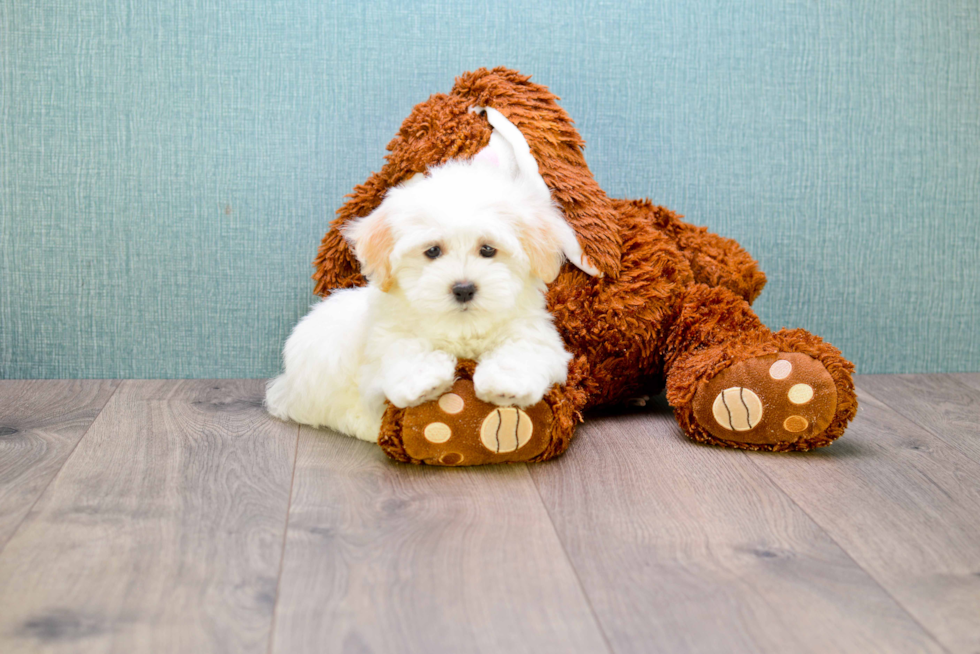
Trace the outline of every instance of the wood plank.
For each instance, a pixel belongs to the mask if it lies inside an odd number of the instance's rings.
[[[11,537],[37,499],[56,474],[117,387],[119,382],[111,380],[2,380],[0,384],[0,552]]]
[[[751,460],[806,510],[837,542],[951,652],[977,652],[980,645],[980,465],[955,448],[897,413],[865,390],[866,378],[858,378],[860,411],[846,434],[833,446],[801,456],[754,456]]]
[[[878,375],[861,377],[861,385],[864,390],[900,414],[938,437],[949,445],[962,451],[980,464],[980,390],[970,386],[970,375],[932,374],[917,375]]]
[[[450,469],[397,464],[387,459],[377,446],[324,431],[302,428],[272,650],[284,654],[311,652],[604,652],[607,648],[524,465]]]
[[[0,556],[0,638],[5,652],[265,652],[268,645],[298,427],[270,419],[261,407],[262,381],[217,381],[127,381],[122,384]]]
[[[959,373],[950,375],[958,381],[965,384],[978,391],[980,391],[980,373]]]
[[[697,445],[684,437],[666,407],[631,414],[587,419],[570,451],[558,461],[532,468],[531,473],[612,648],[618,653],[639,652],[941,652],[939,645],[814,522],[750,462],[745,452]],[[774,458],[774,462],[796,459],[784,454]]]

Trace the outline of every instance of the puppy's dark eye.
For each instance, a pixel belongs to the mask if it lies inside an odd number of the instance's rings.
[[[433,246],[428,249],[424,252],[425,256],[431,259],[435,259],[441,256],[442,252],[440,246]]]
[[[480,255],[485,258],[490,258],[494,257],[497,251],[495,248],[489,245],[483,245],[480,250]]]

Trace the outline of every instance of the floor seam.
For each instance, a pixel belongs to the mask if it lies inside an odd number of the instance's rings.
[[[980,465],[980,459],[978,459],[970,452],[959,447],[956,443],[949,440],[941,433],[935,430],[930,426],[921,422],[917,419],[906,414],[901,407],[901,402],[897,406],[881,398],[881,396],[865,387],[860,386],[860,376],[856,381],[856,386],[879,402],[892,410],[905,419],[919,427],[945,444],[966,457],[976,464]],[[979,394],[973,387],[963,383],[951,376],[948,378],[962,388],[973,393]]]
[[[595,622],[597,628],[609,653],[614,654],[614,650],[581,579],[579,573],[572,560],[558,531],[553,518],[544,500],[539,487],[533,475],[528,468],[528,464],[524,463],[525,471],[533,485],[550,524],[554,535],[581,591],[583,597]]]
[[[14,538],[20,529],[30,516],[38,502],[46,493],[53,482],[61,473],[77,449],[79,445],[88,435],[106,407],[127,380],[118,380],[118,382],[91,422],[73,446],[56,472],[50,478],[44,487],[31,504],[28,510],[15,528],[11,531],[10,535],[0,546],[0,557],[2,557],[6,547]]]
[[[951,650],[927,627],[891,592],[880,582],[876,576],[859,562],[854,557],[833,534],[801,505],[797,502],[795,498],[782,487],[777,480],[770,476],[766,470],[755,462],[748,452],[741,452],[742,456],[750,462],[753,467],[757,470],[777,488],[781,494],[785,497],[795,506],[834,543],[846,557],[868,576],[868,578],[890,598],[894,601],[897,606],[906,614],[913,623],[919,626],[923,633],[932,639],[942,651],[951,654]]]
[[[296,438],[294,448],[294,456],[286,510],[286,515],[283,534],[279,567],[277,575],[277,582],[274,601],[267,652],[271,654],[274,642],[274,634],[276,626],[278,605],[287,544],[288,531],[296,472],[298,465],[298,447],[300,438],[301,428],[298,424],[296,427]]]

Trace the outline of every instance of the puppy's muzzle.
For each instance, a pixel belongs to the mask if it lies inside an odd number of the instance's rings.
[[[454,296],[457,302],[464,304],[472,300],[476,293],[477,288],[476,285],[470,282],[455,282],[451,289]]]

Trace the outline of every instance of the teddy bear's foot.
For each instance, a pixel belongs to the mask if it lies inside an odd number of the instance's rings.
[[[755,449],[810,449],[805,445],[819,440],[834,418],[838,405],[837,391],[833,378],[820,361],[798,352],[783,352],[751,358],[735,364],[721,371],[696,393],[693,403],[694,418],[702,428],[718,440],[736,446],[763,446]]]
[[[536,460],[547,450],[552,438],[553,412],[544,400],[525,408],[497,406],[478,400],[471,379],[458,379],[449,392],[444,394],[437,400],[397,412],[397,429],[388,429],[378,441],[389,455],[399,460],[443,466],[461,466]]]

